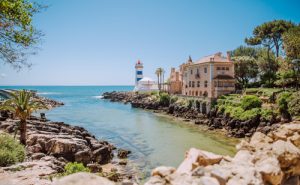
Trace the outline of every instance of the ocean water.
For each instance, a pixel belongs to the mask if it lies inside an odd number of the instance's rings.
[[[40,95],[63,102],[66,105],[47,111],[46,114],[47,118],[53,121],[62,121],[72,125],[82,126],[95,135],[97,138],[107,140],[116,145],[117,148],[130,149],[132,153],[129,158],[136,166],[140,170],[148,176],[151,169],[159,165],[173,166],[177,167],[184,158],[185,153],[189,148],[194,147],[224,155],[232,155],[235,151],[234,146],[238,140],[227,138],[221,134],[205,131],[197,126],[186,124],[168,116],[164,116],[140,109],[135,108],[131,108],[130,104],[124,104],[101,99],[102,93],[109,91],[131,91],[134,86],[0,86],[0,89],[24,89],[37,90]]]

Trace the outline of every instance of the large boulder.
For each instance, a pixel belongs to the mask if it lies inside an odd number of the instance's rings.
[[[78,173],[66,176],[62,178],[55,180],[52,185],[84,185],[82,184],[91,185],[115,185],[115,183],[107,179],[94,174],[82,172]]]

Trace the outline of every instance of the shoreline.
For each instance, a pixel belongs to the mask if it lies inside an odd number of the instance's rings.
[[[69,162],[77,162],[82,163],[90,169],[92,173],[99,173],[104,177],[116,182],[120,182],[125,180],[133,182],[139,181],[137,174],[140,173],[131,167],[133,162],[127,158],[130,151],[123,149],[117,147],[105,140],[99,140],[92,134],[83,127],[75,126],[62,122],[58,122],[47,120],[44,113],[41,112],[41,118],[32,115],[27,121],[27,135],[26,156],[24,161],[8,167],[0,167],[0,182],[11,184],[22,184],[26,185],[39,183],[42,184],[51,184],[54,177],[64,171],[64,166]],[[0,111],[0,133],[13,134],[18,120],[13,118],[13,114],[7,111]],[[36,98],[41,101],[50,109],[64,105],[65,104],[35,94],[34,98]]]
[[[227,115],[218,112],[217,110],[213,109],[204,113],[198,108],[194,106],[188,107],[185,105],[181,105],[171,104],[167,105],[163,104],[156,100],[153,100],[151,94],[147,93],[138,94],[133,92],[118,92],[114,91],[112,92],[106,92],[102,94],[103,98],[108,100],[112,102],[120,102],[126,104],[130,103],[133,108],[140,108],[146,110],[150,110],[156,113],[164,114],[180,120],[186,122],[199,126],[204,126],[208,127],[208,130],[216,130],[220,131],[226,135],[231,138],[249,138],[257,131],[261,132],[266,134],[276,129],[280,126],[281,122],[272,123],[260,122],[257,116],[249,120],[245,120],[243,121],[231,118]]]

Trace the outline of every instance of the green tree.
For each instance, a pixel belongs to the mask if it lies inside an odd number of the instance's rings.
[[[24,145],[26,145],[27,133],[27,124],[26,120],[31,116],[32,112],[33,112],[40,109],[46,108],[46,106],[41,102],[33,98],[33,93],[29,91],[23,90],[12,93],[12,98],[9,99],[4,102],[0,107],[3,110],[7,110],[13,112],[15,116],[19,118],[20,120],[20,124],[19,128],[20,132],[20,142]]]
[[[285,51],[287,57],[291,59],[300,59],[300,25],[299,25],[295,27],[290,29],[286,32],[283,35],[283,47]]]
[[[164,74],[164,69],[160,67],[161,68],[157,68],[155,72],[156,76],[157,74],[158,82],[158,87],[160,91],[161,89],[161,87],[163,86],[161,86],[163,82]]]
[[[282,35],[286,32],[291,28],[295,27],[295,24],[290,21],[280,20],[272,20],[274,21],[266,22],[256,27],[253,31],[253,36],[245,39],[245,42],[250,45],[262,45],[268,49],[268,51],[269,51],[274,48],[275,48],[275,53],[277,58],[278,57],[280,52],[280,47],[282,44]]]
[[[7,63],[19,69],[24,66],[30,66],[30,64],[26,62],[28,55],[36,53],[36,47],[39,42],[42,35],[33,25],[32,20],[33,16],[43,7],[39,4],[30,2],[27,0],[1,0],[0,3],[0,60],[5,63]]]
[[[276,73],[277,72],[279,67],[278,63],[278,59],[275,56],[274,52],[270,51],[269,51],[265,48],[260,48],[258,51],[257,66],[258,64],[259,72],[259,76],[262,84],[264,84],[267,86],[272,87],[274,84],[277,78]]]

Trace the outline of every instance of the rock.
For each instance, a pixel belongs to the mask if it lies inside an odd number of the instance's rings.
[[[117,156],[120,158],[127,158],[128,156],[129,153],[130,155],[131,151],[122,149],[119,149],[118,152]]]
[[[77,173],[63,177],[54,181],[53,185],[81,185],[85,184],[92,185],[115,185],[115,183],[110,181],[105,178],[90,173],[80,172],[81,173]]]
[[[84,164],[84,165],[88,165],[87,164],[92,161],[91,160],[92,155],[90,150],[89,149],[85,149],[87,150],[77,152],[76,154],[75,152],[75,160],[76,162],[80,162]]]
[[[92,171],[90,172],[95,173],[102,172],[102,168],[101,165],[94,163],[90,164],[87,164],[87,167]]]
[[[181,173],[189,173],[197,167],[200,166],[205,166],[215,164],[221,161],[222,157],[223,156],[218,155],[208,152],[200,150],[193,148],[192,148],[187,152],[185,160],[183,161],[177,169],[176,172]]]
[[[278,160],[273,156],[262,156],[260,160],[255,163],[255,167],[257,171],[261,173],[262,177],[263,180],[265,184],[269,184],[276,185],[280,184],[283,179],[284,174],[283,173],[281,170]]]
[[[220,185],[217,179],[216,179],[212,177],[211,177],[204,176],[200,177],[199,183],[202,185]]]
[[[36,160],[38,160],[46,156],[44,153],[35,153],[31,155],[31,159]]]
[[[127,160],[120,160],[118,164],[123,165],[127,165]]]
[[[165,177],[174,173],[176,169],[172,167],[167,167],[161,166],[163,167],[158,167],[153,170],[151,174],[152,176],[156,176]]]
[[[111,160],[112,156],[112,152],[109,146],[102,146],[102,147],[98,149],[93,151],[92,155],[95,162],[102,164],[106,163]]]

